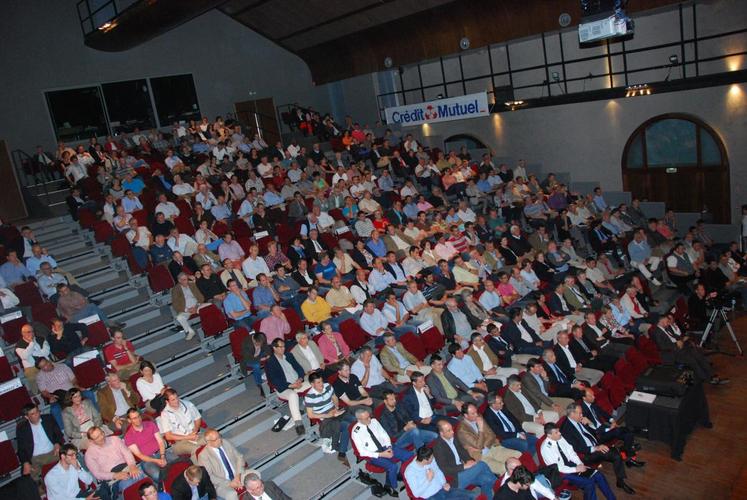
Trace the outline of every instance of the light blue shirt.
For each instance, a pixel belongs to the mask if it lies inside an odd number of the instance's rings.
[[[421,465],[414,459],[408,466],[405,471],[405,478],[413,493],[416,497],[425,498],[431,498],[444,488],[446,481],[445,477],[434,459],[431,463],[426,465]],[[428,470],[433,471],[433,478],[429,481],[427,476]]]
[[[600,212],[605,210],[608,206],[606,202],[603,197],[603,196],[599,195],[595,195],[593,198],[593,202],[595,206],[599,209]]]
[[[360,326],[368,333],[373,336],[379,336],[383,334],[376,331],[381,328],[388,329],[388,322],[382,313],[376,308],[372,314],[370,314],[363,312],[360,318]]]
[[[285,203],[281,195],[270,191],[267,191],[262,195],[266,205],[269,207]]]
[[[247,313],[240,317],[235,317],[230,313],[241,311],[245,309],[240,298],[233,293],[229,293],[223,303],[223,307],[226,313],[227,317],[234,319],[242,319],[247,318],[251,316],[251,312],[247,312]],[[248,300],[247,294],[242,290],[240,292],[244,298],[244,299]]]
[[[384,242],[382,238],[379,238],[377,242],[370,238],[365,247],[368,248],[375,257],[382,257],[386,255],[387,250]]]
[[[450,360],[447,366],[448,370],[470,388],[474,386],[476,382],[483,381],[483,375],[470,356],[464,355],[462,359],[454,357]]]
[[[126,196],[121,200],[121,204],[124,209],[126,213],[131,213],[137,210],[142,210],[143,206],[139,199],[136,197],[132,199]]]
[[[628,245],[628,251],[630,258],[631,262],[642,263],[651,256],[651,249],[647,241],[644,239],[639,243],[632,239]]]
[[[31,272],[22,264],[16,265],[8,261],[0,266],[0,276],[4,279],[7,284],[11,286],[24,281],[25,278],[29,278],[33,276]]]
[[[488,310],[492,310],[497,307],[501,305],[501,298],[499,294],[495,291],[491,292],[484,292],[480,295],[479,302],[483,307]]]
[[[145,187],[144,183],[141,179],[136,177],[131,180],[133,181],[123,181],[121,184],[124,191],[131,190],[137,195],[141,193]]]
[[[221,220],[230,219],[232,215],[231,211],[227,204],[217,204],[210,208],[211,213],[217,220]]]
[[[623,307],[617,308],[614,303],[610,303],[609,306],[613,315],[615,319],[619,325],[624,326],[628,324],[631,320],[631,316]]]
[[[368,280],[369,285],[373,288],[374,293],[381,292],[391,285],[390,284],[394,282],[394,277],[389,273],[385,271],[381,272],[374,268],[369,275]]]
[[[453,437],[450,439],[444,439],[444,440],[450,448],[454,456],[456,461],[456,465],[458,465],[462,464],[462,462],[454,443],[454,439]]]
[[[41,255],[40,257],[30,256],[26,261],[26,268],[34,275],[38,273],[42,263],[48,262],[54,270],[58,266],[55,260],[52,256],[48,255]]]

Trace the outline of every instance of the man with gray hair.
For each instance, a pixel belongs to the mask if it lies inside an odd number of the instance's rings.
[[[243,479],[249,473],[260,474],[253,470],[247,471],[244,456],[229,441],[224,439],[216,429],[207,429],[204,434],[206,443],[205,447],[197,457],[193,459],[196,464],[205,468],[216,490],[218,497],[224,500],[238,500],[237,491],[243,487]]]
[[[273,481],[263,481],[258,473],[252,472],[247,474],[244,480],[244,486],[251,500],[292,500],[290,496],[286,495]]]

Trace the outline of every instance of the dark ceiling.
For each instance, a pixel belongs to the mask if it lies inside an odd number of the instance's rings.
[[[395,67],[459,52],[459,40],[466,36],[474,48],[561,29],[557,21],[561,13],[570,13],[572,26],[579,23],[581,12],[579,0],[220,0],[142,0],[119,16],[116,29],[106,32],[97,31],[86,36],[86,45],[103,50],[124,50],[166,31],[214,7],[251,29],[299,56],[309,65],[315,85],[383,70],[385,58],[391,57]],[[632,13],[679,3],[679,0],[629,0],[628,11]]]

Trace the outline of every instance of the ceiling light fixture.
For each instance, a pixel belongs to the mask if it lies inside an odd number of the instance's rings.
[[[524,105],[526,103],[522,100],[510,100],[512,101],[508,101],[504,102],[505,106],[509,108],[512,111]]]
[[[639,84],[635,85],[631,85],[626,88],[626,97],[631,97],[647,95],[651,95],[652,91],[651,87],[647,84]]]

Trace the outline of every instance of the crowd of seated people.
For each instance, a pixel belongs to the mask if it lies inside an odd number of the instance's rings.
[[[103,223],[111,229],[106,242],[125,241],[132,272],[149,272],[163,266],[171,278],[171,306],[175,322],[190,340],[198,334],[191,320],[209,304],[218,307],[232,326],[249,330],[241,349],[241,364],[265,396],[264,381],[289,405],[288,428],[305,435],[304,415],[320,429],[322,450],[350,466],[348,450],[386,471],[386,492],[397,495],[399,464],[412,459],[404,475],[415,495],[431,498],[472,497],[469,487],[513,489],[527,483],[535,493],[557,487],[565,477],[582,488],[610,493],[603,479],[587,480],[584,464],[613,463],[617,486],[630,494],[624,467],[642,467],[631,433],[615,421],[603,378],[616,375],[616,363],[650,337],[665,361],[686,364],[705,382],[725,384],[669,315],[658,313],[652,290],[666,285],[693,292],[690,302],[695,321],[705,322],[706,297],[722,292],[746,295],[744,256],[736,245],[718,248],[700,223],[678,237],[673,218],[647,219],[637,201],[610,207],[601,188],[586,196],[571,192],[551,174],[537,180],[521,159],[515,167],[494,163],[489,153],[474,159],[466,152],[426,151],[412,135],[378,137],[351,122],[337,129],[343,146],[330,151],[277,142],[273,147],[220,119],[174,126],[171,144],[158,135],[136,133],[76,152],[60,144],[60,159],[72,188],[69,203],[73,217],[90,226]],[[154,365],[136,356],[120,325],[113,325],[24,228],[24,265],[12,249],[1,267],[3,307],[13,308],[13,288],[33,278],[48,300],[56,301],[62,318],[47,338],[37,336],[30,324],[16,347],[29,383],[43,382],[58,431],[48,431],[51,439],[116,455],[128,467],[120,472],[90,470],[95,479],[126,482],[144,474],[156,481],[174,455],[189,455],[221,438],[202,428],[199,412],[159,378]],[[114,370],[96,397],[76,386],[75,378],[43,375],[65,368],[50,355],[53,343],[72,356],[85,347],[85,326],[76,320],[93,313],[112,326],[113,342],[103,351]],[[242,472],[207,466],[184,475],[188,487],[240,490]],[[444,347],[426,356],[412,344],[428,331],[436,331]],[[134,405],[144,404],[147,415],[160,413],[158,429],[150,437],[139,434],[148,423]],[[548,466],[533,474],[513,462],[524,454]],[[350,324],[356,325],[367,342],[348,346]],[[40,463],[27,453],[24,472]],[[622,451],[604,444],[616,439],[626,442]],[[120,432],[126,446],[110,444]],[[541,458],[534,444],[545,436]],[[141,374],[133,388],[126,378]],[[606,408],[594,403],[602,393]]]

